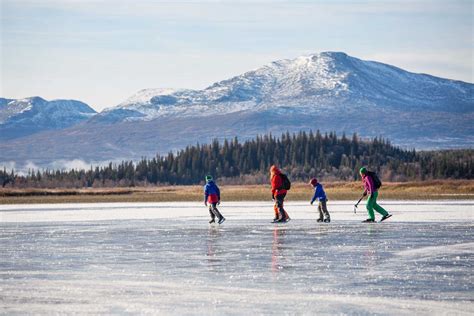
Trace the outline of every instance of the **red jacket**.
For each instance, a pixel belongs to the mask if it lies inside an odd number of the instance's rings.
[[[282,187],[283,183],[281,176],[281,172],[280,171],[276,171],[274,175],[272,176],[271,181],[272,194],[275,198],[278,195],[286,194],[287,192],[287,190],[283,189],[279,189]]]

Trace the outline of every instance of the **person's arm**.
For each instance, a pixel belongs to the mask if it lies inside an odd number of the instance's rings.
[[[367,194],[368,187],[366,179],[368,177],[364,176],[362,178],[362,182],[364,190],[362,194],[362,197],[365,197]]]
[[[272,189],[273,196],[274,196],[278,195],[279,191],[279,190],[282,186],[282,181],[281,176],[277,175],[275,175],[274,178],[274,182],[272,182]]]
[[[274,175],[271,180],[271,187],[272,197],[272,201],[275,197],[275,194],[277,190],[276,184],[276,180],[277,176],[275,175]]]
[[[209,195],[208,191],[208,187],[207,184],[204,188],[204,203],[207,207],[207,200]]]
[[[218,203],[220,204],[220,198],[221,200],[220,195],[220,190],[218,186],[216,184],[216,191],[218,199]]]
[[[317,198],[318,191],[317,193],[317,188],[315,188],[315,191],[312,199],[310,203],[311,204],[315,203],[314,202]]]
[[[372,178],[369,176],[366,177],[367,181],[367,193],[370,194],[371,197],[375,191],[375,188]]]

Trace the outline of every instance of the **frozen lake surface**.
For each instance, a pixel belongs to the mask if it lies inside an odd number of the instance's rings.
[[[208,224],[208,211],[203,205],[192,203],[17,205],[0,205],[0,314],[16,314],[99,313],[106,314],[246,314],[389,314],[394,315],[431,314],[474,314],[473,260],[474,256],[474,201],[401,202],[388,200],[381,204],[395,216],[383,223],[365,224],[359,222],[367,217],[363,204],[355,215],[351,203],[331,201],[327,204],[333,220],[328,224],[316,223],[316,208],[305,202],[288,203],[286,207],[293,220],[286,224],[270,224],[273,213],[272,203],[240,202],[223,203],[219,208],[228,220],[221,226]]]

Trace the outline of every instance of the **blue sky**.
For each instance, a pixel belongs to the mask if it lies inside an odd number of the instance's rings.
[[[388,63],[410,71],[426,73],[447,78],[473,82],[473,1],[224,1],[78,0],[0,0],[1,20],[1,74],[0,97],[19,98],[38,95],[47,99],[68,98],[82,100],[98,110],[116,105],[139,90],[146,88],[203,88],[213,83],[261,66],[276,59],[291,58],[320,51],[343,51],[354,57]]]

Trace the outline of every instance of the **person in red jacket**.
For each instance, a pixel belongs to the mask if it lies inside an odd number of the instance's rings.
[[[285,197],[287,193],[287,190],[283,189],[283,181],[281,176],[281,172],[276,165],[272,165],[270,169],[271,185],[272,196],[272,200],[275,201],[274,208],[275,215],[274,222],[286,222],[290,220],[288,213],[284,209],[283,205]]]

